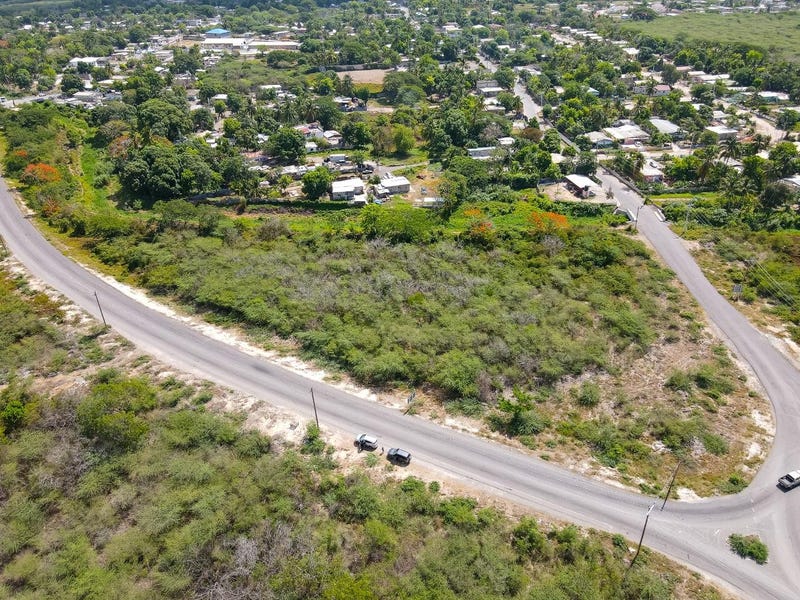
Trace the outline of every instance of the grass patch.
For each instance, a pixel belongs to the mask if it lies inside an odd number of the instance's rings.
[[[690,40],[751,46],[792,61],[800,61],[800,14],[793,12],[776,14],[749,14],[723,15],[712,13],[687,13],[675,16],[657,18],[649,22],[642,21],[624,24],[625,30],[643,33],[651,36],[673,40],[680,35],[684,35]]]

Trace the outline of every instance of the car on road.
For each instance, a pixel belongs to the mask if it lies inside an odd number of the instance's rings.
[[[403,466],[407,466],[411,461],[411,457],[410,453],[402,449],[398,448],[391,448],[386,455],[388,460],[394,464]]]
[[[356,438],[355,443],[357,447],[361,450],[373,450],[377,449],[378,445],[378,440],[376,436],[371,435],[363,433]]]
[[[795,487],[800,486],[800,470],[795,470],[785,475],[778,480],[778,486],[785,490],[789,490]]]

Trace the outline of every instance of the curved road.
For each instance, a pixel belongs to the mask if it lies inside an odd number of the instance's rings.
[[[800,563],[798,523],[789,516],[800,511],[800,492],[783,494],[774,488],[775,478],[791,466],[800,466],[800,452],[788,446],[798,438],[798,411],[794,401],[800,386],[797,372],[742,318],[713,291],[667,228],[648,212],[642,211],[640,226],[690,288],[762,379],[775,405],[778,423],[777,446],[751,488],[735,496],[686,504],[671,501],[663,513],[656,509],[651,515],[645,543],[704,572],[745,598],[797,598],[796,589],[789,585]],[[417,460],[432,468],[470,481],[473,485],[516,502],[574,522],[638,539],[651,499],[585,478],[514,450],[435,425],[318,382],[313,382],[322,426],[350,433],[365,430],[377,434],[385,445],[399,444],[411,450]],[[9,193],[4,180],[0,179],[0,232],[12,252],[31,272],[93,315],[100,317],[93,293],[98,293],[108,324],[145,351],[174,366],[263,399],[311,418],[308,379],[205,336],[189,326],[140,304],[70,260],[50,245],[22,214]],[[757,533],[771,546],[770,563],[762,567],[734,556],[727,548],[727,537],[730,532]],[[615,192],[623,202],[638,202],[621,189]]]

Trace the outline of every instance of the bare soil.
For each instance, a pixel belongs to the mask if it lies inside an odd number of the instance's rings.
[[[383,84],[385,76],[388,70],[382,69],[370,69],[368,70],[362,70],[342,72],[340,76],[349,75],[355,84],[366,84],[370,83],[375,84]]]

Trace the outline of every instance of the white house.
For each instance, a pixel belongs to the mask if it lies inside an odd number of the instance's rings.
[[[681,129],[678,125],[668,120],[654,117],[648,119],[658,132],[662,134],[668,135],[674,138],[679,136]]]
[[[331,200],[353,200],[356,196],[364,193],[364,182],[359,178],[352,178],[344,180],[331,182]]]
[[[725,126],[720,125],[718,126],[711,126],[705,127],[705,131],[708,131],[716,135],[718,140],[724,140],[732,138],[736,138],[738,134],[738,130]]]
[[[649,139],[649,134],[643,130],[638,126],[634,124],[627,124],[616,127],[609,127],[602,129],[606,134],[614,140],[621,143],[626,144],[645,141]]]
[[[405,176],[388,176],[381,179],[379,186],[385,189],[390,194],[408,193],[410,190],[410,182]]]
[[[642,167],[640,172],[644,181],[651,183],[659,182],[663,181],[664,175],[663,171],[659,168],[658,164],[653,161],[647,161]]]
[[[487,160],[491,158],[494,154],[496,150],[496,146],[487,146],[489,147],[468,148],[467,151],[470,158],[477,160]]]
[[[586,198],[597,195],[601,191],[601,187],[595,182],[586,176],[575,174],[565,176],[566,187],[575,194],[582,198]]]

